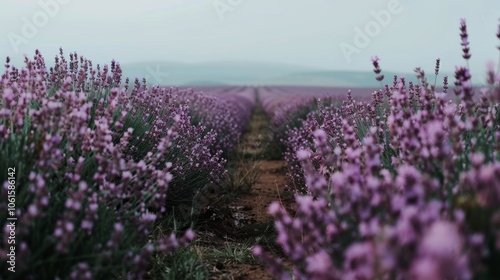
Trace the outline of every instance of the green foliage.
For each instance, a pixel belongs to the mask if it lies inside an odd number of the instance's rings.
[[[184,279],[200,280],[209,278],[209,272],[207,267],[202,262],[196,253],[188,249],[181,249],[166,255],[156,257],[153,263],[153,268],[150,274],[156,279],[175,280]]]

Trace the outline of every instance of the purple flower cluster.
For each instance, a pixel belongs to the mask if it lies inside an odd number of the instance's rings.
[[[269,212],[274,218],[278,236],[276,240],[293,266],[290,275],[281,261],[257,246],[253,253],[269,265],[270,272],[283,279],[313,279],[472,279],[475,275],[492,279],[499,277],[500,273],[496,265],[500,260],[500,212],[496,206],[500,203],[500,116],[496,96],[500,87],[500,80],[495,72],[490,87],[479,91],[471,86],[468,68],[458,67],[456,71],[458,102],[428,85],[423,70],[417,70],[421,85],[407,84],[404,78],[395,79],[394,84],[372,94],[370,101],[355,102],[350,93],[342,106],[326,106],[309,113],[299,126],[287,132],[285,157],[290,171],[289,176],[295,187],[296,213],[290,214],[277,202],[270,205]],[[462,41],[467,41],[465,21],[461,21]],[[378,59],[374,59],[375,74],[380,75]]]
[[[153,225],[167,214],[171,190],[201,188],[206,184],[218,182],[225,174],[223,151],[233,147],[247,124],[254,101],[252,92],[242,92],[234,97],[194,93],[172,88],[148,87],[136,79],[133,86],[129,88],[129,79],[121,84],[121,68],[117,62],[94,69],[90,60],[71,54],[68,63],[61,49],[53,67],[47,70],[43,56],[37,51],[33,59],[25,58],[25,68],[18,69],[11,65],[8,57],[0,85],[0,145],[1,167],[5,170],[9,167],[16,168],[16,240],[17,252],[16,271],[25,279],[60,277],[74,279],[110,278],[118,273],[132,279],[140,279],[149,270],[151,258],[158,253],[166,253],[178,247],[187,245],[195,236],[190,229],[180,238],[173,235],[152,235]],[[7,224],[7,174],[1,174],[0,180],[2,184],[0,208],[2,223],[0,257],[4,262],[9,246]]]
[[[334,162],[340,160],[338,157],[341,151],[339,147],[332,150],[325,142],[333,140],[340,141],[343,136],[342,131],[342,116],[346,116],[355,128],[362,127],[366,127],[364,114],[369,111],[373,117],[376,111],[362,102],[356,102],[353,98],[350,91],[347,92],[347,98],[340,107],[334,106],[325,106],[320,100],[317,104],[316,109],[309,113],[299,127],[291,128],[287,131],[287,135],[283,140],[285,147],[284,156],[288,170],[287,174],[295,190],[301,193],[308,191],[305,189],[304,172],[297,153],[300,150],[309,153],[314,166],[324,173],[332,170],[331,168]],[[324,142],[321,146],[317,154],[313,154],[314,144],[318,141],[313,138],[319,133],[322,135],[321,138]],[[373,93],[374,104],[379,104],[382,97],[382,92]],[[321,155],[327,156],[326,162],[322,164],[319,160]],[[352,130],[350,133],[350,143],[356,137]],[[324,133],[328,133],[333,139],[326,140]],[[324,132],[316,131],[320,127],[325,128]],[[338,110],[331,108],[341,108]],[[344,138],[349,140],[349,137]]]
[[[202,125],[216,133],[217,143],[214,148],[225,150],[234,147],[238,142],[242,133],[246,128],[249,122],[255,102],[255,95],[252,88],[242,87],[244,88],[235,87],[223,92],[208,93],[204,94],[200,92],[195,92],[189,89],[181,93],[184,100],[190,102],[190,111],[194,118]]]
[[[196,214],[203,210],[204,203],[197,203],[198,198],[204,200],[204,194],[214,187],[219,186],[226,173],[225,165],[226,161],[225,156],[236,145],[250,118],[255,101],[254,92],[248,88],[242,88],[233,89],[229,95],[224,93],[218,94],[214,93],[206,94],[189,89],[155,87],[147,89],[137,81],[131,92],[131,97],[136,105],[133,109],[134,115],[143,117],[135,122],[152,124],[150,131],[136,137],[130,151],[130,155],[138,155],[144,145],[151,146],[168,133],[171,125],[175,120],[177,133],[173,136],[168,155],[164,157],[163,162],[168,162],[173,166],[170,170],[174,177],[169,188],[167,205],[173,207],[181,206],[181,208],[193,210]]]
[[[274,148],[280,152],[284,152],[287,147],[286,143],[288,139],[288,132],[292,129],[296,128],[301,125],[301,121],[307,117],[309,112],[317,110],[318,106],[321,106],[341,103],[341,99],[338,94],[314,88],[306,88],[307,93],[303,92],[302,93],[296,92],[293,88],[281,87],[264,87],[259,89],[259,99],[264,111],[270,120],[270,127],[273,133],[273,138],[271,142],[278,143]]]

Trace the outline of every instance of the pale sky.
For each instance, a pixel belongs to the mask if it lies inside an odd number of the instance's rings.
[[[445,71],[453,71],[454,65],[463,64],[458,27],[461,16],[467,19],[472,57],[471,64],[472,72],[483,75],[487,60],[498,62],[499,52],[496,48],[500,42],[495,36],[499,22],[500,0],[469,1],[465,0],[375,0],[353,1],[327,0],[146,0],[140,1],[112,0],[0,0],[0,55],[2,62],[7,55],[17,62],[22,61],[24,54],[33,55],[35,49],[39,49],[51,61],[61,45],[66,53],[76,51],[97,63],[104,64],[114,59],[123,64],[132,62],[151,61],[201,62],[216,61],[230,61],[275,62],[338,70],[371,70],[370,56],[379,55],[382,69],[395,71],[410,72],[416,65],[433,72],[435,58],[440,57]],[[356,30],[367,30],[372,32],[368,42],[355,44]],[[383,10],[392,17],[381,24],[376,22],[372,12],[378,13]],[[340,46],[351,46],[357,50],[350,55],[345,54]],[[48,9],[44,9],[42,3],[51,3]],[[388,5],[395,5],[396,9],[388,9]]]

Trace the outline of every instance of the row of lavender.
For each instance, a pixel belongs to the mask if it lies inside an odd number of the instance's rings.
[[[285,144],[289,130],[295,128],[300,127],[302,120],[306,118],[308,113],[317,109],[317,101],[321,100],[325,104],[340,104],[341,100],[337,94],[327,91],[319,90],[316,88],[305,88],[303,92],[312,92],[309,90],[313,89],[314,94],[302,94],[293,87],[274,86],[272,87],[260,87],[258,93],[258,98],[260,103],[270,120],[270,126],[273,132],[271,144],[267,152],[267,157],[281,159],[283,151],[287,149]]]
[[[310,108],[314,102],[319,103],[301,122],[299,126],[289,127],[283,141],[286,148],[284,155],[289,169],[289,176],[295,191],[296,213],[288,213],[277,201],[270,206],[269,211],[274,218],[278,236],[277,240],[293,268],[293,275],[298,279],[500,279],[500,169],[500,73],[490,64],[487,74],[488,87],[478,90],[471,87],[471,75],[467,67],[456,67],[454,90],[448,89],[448,77],[444,78],[443,92],[437,91],[435,85],[429,84],[422,69],[415,69],[421,84],[407,83],[404,78],[395,79],[393,84],[371,94],[371,100],[355,100],[351,95],[339,106],[308,100],[303,105]],[[254,253],[268,264],[273,274],[281,279],[291,279],[281,260],[267,253],[260,247],[254,247]],[[283,114],[273,112],[264,99],[269,115],[276,120],[282,121],[296,116],[297,109],[285,109]],[[463,19],[460,26],[464,59],[470,59],[466,25]],[[384,80],[376,57],[373,62],[378,81]],[[439,75],[439,59],[436,64],[435,75]],[[301,101],[292,108],[300,107]]]
[[[235,90],[233,95],[203,94],[184,89],[147,87],[145,80],[129,84],[128,78],[123,84],[120,65],[114,61],[108,66],[93,68],[92,62],[74,53],[67,62],[61,49],[53,67],[47,68],[43,57],[38,51],[32,60],[25,58],[25,68],[18,69],[9,64],[8,57],[0,86],[0,174],[1,190],[0,213],[1,234],[0,257],[3,264],[0,278],[25,279],[111,279],[117,277],[141,279],[151,267],[151,259],[157,254],[163,254],[190,242],[194,236],[193,230],[187,230],[179,237],[163,231],[170,230],[161,227],[161,221],[182,198],[187,204],[207,185],[216,184],[225,177],[225,154],[231,151],[248,123],[254,103],[254,93],[250,90]]]

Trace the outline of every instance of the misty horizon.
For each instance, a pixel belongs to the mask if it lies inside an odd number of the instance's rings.
[[[149,0],[140,4],[126,1],[108,1],[104,3],[93,0],[82,2],[74,0],[42,0],[35,2],[6,1],[7,8],[0,11],[0,17],[5,24],[0,25],[0,58],[10,57],[14,65],[21,65],[25,54],[31,58],[37,48],[47,57],[54,57],[61,46],[67,54],[74,51],[98,64],[108,64],[113,59],[123,65],[148,62],[164,62],[189,64],[212,63],[266,63],[288,65],[321,70],[371,71],[370,58],[377,54],[383,71],[410,73],[417,66],[432,72],[436,58],[441,58],[441,72],[453,72],[456,65],[463,65],[458,29],[460,18],[466,18],[468,24],[472,57],[470,63],[471,72],[483,76],[488,61],[497,59],[496,40],[495,35],[499,16],[490,11],[500,10],[500,3],[492,0],[469,2],[448,0],[439,2],[402,0],[365,1],[362,6],[358,3],[340,3],[336,1],[275,1],[270,3],[259,0],[252,1],[202,0],[181,1],[173,0],[160,2]]]

